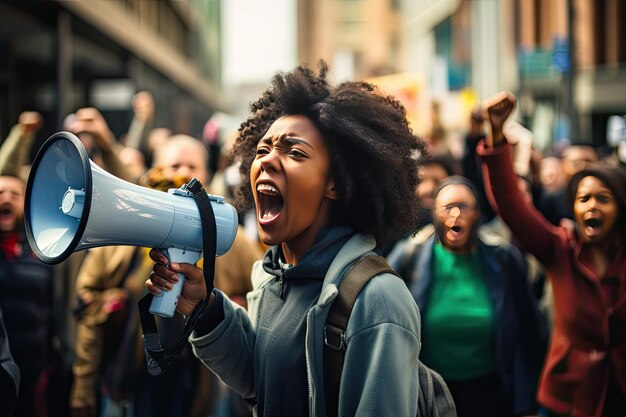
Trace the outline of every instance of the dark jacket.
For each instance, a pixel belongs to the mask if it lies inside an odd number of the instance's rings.
[[[17,400],[20,377],[20,372],[18,367],[13,360],[9,347],[9,343],[4,326],[2,315],[2,311],[0,308],[0,416],[10,416],[12,413]]]
[[[495,340],[496,367],[504,389],[513,408],[512,413],[517,414],[536,411],[537,407],[535,396],[538,379],[545,348],[545,333],[541,327],[538,310],[534,304],[525,278],[526,274],[525,261],[518,250],[503,240],[492,237],[483,237],[484,241],[480,238],[477,249],[484,268],[486,282],[490,300],[494,309],[496,321]],[[428,315],[428,306],[432,277],[432,252],[436,236],[432,225],[417,235],[415,239],[405,244],[403,249],[394,250],[388,258],[390,265],[403,276],[423,316]]]
[[[8,257],[4,251],[0,250],[0,305],[4,314],[4,323],[14,361],[19,366],[21,374],[20,394],[14,415],[35,415],[34,408],[41,406],[51,406],[46,394],[58,388],[51,379],[51,369],[59,357],[54,341],[56,335],[55,304],[55,291],[54,272],[52,267],[41,262],[33,255],[23,233],[19,233],[17,237],[19,248],[15,257]]]

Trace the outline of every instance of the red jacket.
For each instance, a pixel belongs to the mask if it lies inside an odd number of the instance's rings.
[[[506,144],[487,150],[481,142],[477,150],[483,161],[486,188],[500,215],[526,250],[537,258],[545,267],[553,288],[555,308],[555,323],[550,347],[543,370],[538,393],[538,401],[553,412],[579,417],[600,417],[604,406],[611,368],[621,394],[626,411],[626,254],[623,246],[607,271],[607,276],[617,277],[619,283],[617,301],[612,302],[608,299],[600,279],[580,258],[581,244],[577,236],[572,237],[563,229],[552,225],[531,205],[525,202],[517,185],[517,177],[513,170],[510,145]],[[626,232],[623,241],[626,242]]]

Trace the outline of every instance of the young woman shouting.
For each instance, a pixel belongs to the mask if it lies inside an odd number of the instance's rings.
[[[478,150],[484,163],[494,200],[500,214],[524,248],[543,264],[553,287],[554,299],[554,329],[539,388],[538,401],[554,416],[598,417],[623,416],[626,409],[626,254],[626,174],[622,169],[605,166],[589,166],[573,176],[568,183],[568,194],[576,225],[574,231],[552,225],[521,197],[512,168],[511,149],[502,132],[502,126],[514,108],[517,100],[510,92],[502,92],[484,104],[491,127],[491,134]]]
[[[322,63],[318,74],[304,67],[274,77],[272,85],[251,107],[252,115],[242,125],[233,151],[240,162],[243,181],[241,202],[255,206],[260,240],[270,247],[263,260],[256,264],[252,273],[253,291],[248,294],[248,312],[234,305],[217,289],[210,296],[212,301],[198,321],[190,339],[197,356],[230,387],[253,403],[256,416],[323,416],[329,414],[324,399],[323,351],[325,318],[345,272],[357,259],[415,231],[418,211],[417,187],[418,157],[425,151],[424,143],[413,134],[407,122],[404,109],[395,99],[379,94],[371,84],[350,81],[331,88],[326,80],[327,67]],[[358,295],[345,333],[346,348],[338,404],[332,404],[339,416],[413,416],[417,415],[420,320],[417,306],[402,280],[393,274],[381,274],[373,278]],[[153,250],[154,271],[146,285],[154,295],[177,280],[176,272],[187,276],[177,310],[188,315],[199,301],[207,296],[201,270],[191,265],[173,264],[168,267],[165,257]]]

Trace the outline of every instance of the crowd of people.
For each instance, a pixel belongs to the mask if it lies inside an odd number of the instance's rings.
[[[101,111],[88,106],[66,117],[62,129],[77,135],[93,162],[120,179],[164,192],[197,178],[212,194],[223,195],[241,214],[234,246],[215,262],[215,290],[206,289],[202,260],[195,265],[169,262],[157,249],[128,246],[106,246],[75,253],[60,265],[44,265],[30,250],[24,228],[24,198],[32,147],[45,120],[35,111],[24,111],[0,147],[0,416],[156,417],[325,416],[418,416],[419,361],[443,377],[459,416],[611,417],[625,414],[626,396],[626,165],[612,156],[601,156],[591,145],[575,144],[546,153],[532,148],[524,128],[512,120],[517,98],[505,91],[482,102],[470,114],[461,158],[446,149],[440,125],[433,137],[420,138],[411,130],[402,104],[373,85],[358,80],[331,85],[325,63],[316,68],[304,66],[276,75],[237,132],[226,132],[221,149],[207,145],[216,141],[172,131],[155,120],[154,101],[147,91],[138,92],[132,99],[133,118],[125,134],[116,139]],[[137,301],[148,292],[157,295],[177,282],[179,273],[186,277],[171,332],[193,331],[179,358],[159,377],[148,375]],[[324,345],[329,344],[325,321],[343,277],[360,258],[382,254],[396,273],[377,274],[358,293],[339,347],[345,351],[337,404],[327,403]],[[191,324],[187,319],[198,305],[202,310]],[[253,218],[257,229],[243,223]]]

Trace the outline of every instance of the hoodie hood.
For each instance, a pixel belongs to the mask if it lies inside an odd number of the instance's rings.
[[[318,233],[315,243],[311,249],[305,254],[297,265],[293,266],[284,263],[281,245],[272,246],[265,254],[262,265],[265,272],[278,277],[282,276],[286,279],[299,279],[303,278],[312,279],[323,279],[325,276],[331,263],[339,251],[344,245],[355,233],[352,228],[344,226],[330,226],[323,229]]]

